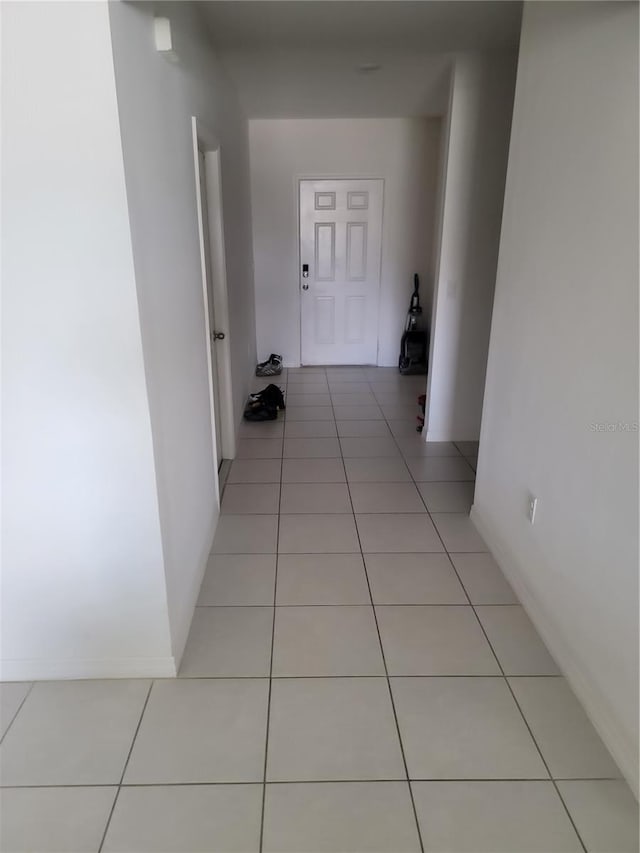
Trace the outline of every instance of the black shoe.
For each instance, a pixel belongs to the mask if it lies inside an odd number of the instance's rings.
[[[278,416],[277,409],[271,406],[259,402],[254,405],[248,405],[244,412],[244,419],[251,421],[265,421],[276,420]]]
[[[272,383],[263,390],[249,396],[249,402],[256,402],[260,401],[277,409],[283,410],[286,408],[283,394],[281,389]]]

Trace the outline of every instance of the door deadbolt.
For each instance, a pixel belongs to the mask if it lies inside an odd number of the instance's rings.
[[[225,333],[221,332],[217,332],[215,330],[212,334],[212,338],[215,340],[221,340],[225,339]]]
[[[303,264],[302,267],[302,277],[305,278],[309,278],[309,264]]]

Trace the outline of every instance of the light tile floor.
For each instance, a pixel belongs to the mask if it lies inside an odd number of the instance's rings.
[[[222,514],[178,679],[10,684],[1,685],[0,848],[3,852],[100,851],[164,853],[401,853],[420,850],[430,853],[631,853],[638,850],[638,805],[468,517],[474,493],[475,442],[424,444],[415,431],[416,399],[425,382],[390,369],[330,368],[287,371],[277,382],[287,389],[288,411],[276,422],[242,425],[240,447],[223,496]]]

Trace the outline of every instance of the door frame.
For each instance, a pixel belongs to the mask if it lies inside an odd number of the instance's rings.
[[[385,178],[379,175],[371,174],[344,175],[334,174],[313,174],[297,174],[294,179],[295,183],[296,200],[295,205],[297,219],[296,223],[297,245],[297,267],[296,274],[298,301],[299,347],[298,365],[302,367],[302,293],[301,274],[302,274],[300,197],[301,191],[301,182],[306,181],[375,180],[381,181],[383,197],[382,204],[380,248],[380,271],[377,294],[378,308],[380,308],[382,288],[382,283],[385,212],[386,182]],[[378,309],[378,320],[376,348],[376,367],[379,362],[380,328],[381,318],[381,313]]]
[[[221,447],[220,459],[235,459],[236,448],[231,366],[228,293],[225,248],[221,170],[221,153],[219,139],[195,115],[191,119],[196,198],[205,326],[213,457],[218,481],[216,436],[215,431],[215,398],[211,349],[211,336],[209,304],[202,204],[200,188],[200,171],[199,152],[203,152],[205,163],[205,180],[209,235],[211,284],[216,322],[225,334],[225,338],[216,344],[218,391],[220,406]],[[220,488],[217,482],[218,500]]]

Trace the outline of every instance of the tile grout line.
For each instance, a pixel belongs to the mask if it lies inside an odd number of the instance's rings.
[[[473,613],[500,670],[504,682],[515,703],[543,764],[566,813],[584,853],[588,853],[587,849],[555,781],[538,743],[519,703],[518,702],[500,661],[481,621],[474,605],[458,573],[445,542],[432,517],[425,500],[418,486],[412,471],[409,471],[412,481],[420,496],[432,525],[440,541],[459,582],[463,589]],[[474,472],[474,491],[475,489],[475,471],[465,458],[465,461]],[[402,453],[401,449],[396,440],[397,449]]]
[[[68,783],[40,785],[0,785],[0,790],[20,790],[96,788],[155,788],[241,786],[263,787],[263,783],[259,781],[232,781],[159,782],[123,783],[120,787],[117,783],[109,784],[74,784]],[[451,777],[447,778],[422,776],[410,780],[416,782],[542,782],[550,784],[554,781],[546,776],[530,777]],[[402,782],[406,780],[396,778],[369,780],[354,778],[352,779],[301,779],[271,780],[268,785],[341,784],[374,784],[380,782]],[[621,777],[557,777],[558,782],[621,782]],[[384,679],[384,676],[368,676],[369,679]]]
[[[34,687],[37,682],[33,681],[30,685],[25,695],[11,719],[4,733],[0,739],[0,745],[3,741],[10,730],[23,707],[27,699],[31,693]]]
[[[584,853],[588,853],[585,845],[549,767],[547,762],[519,703],[497,654],[480,619],[475,606],[471,600],[466,588],[463,583],[444,540],[434,521],[423,496],[410,469],[410,474],[424,504],[432,524],[443,546],[444,550],[456,576],[463,589],[473,613],[500,670],[504,682],[515,704],[526,727],[557,794],[571,824]],[[475,471],[465,457],[465,461],[474,472],[474,491],[475,489]],[[456,449],[461,453],[455,442]]]
[[[408,768],[406,756],[398,719],[384,648],[380,631],[376,609],[374,603],[367,567],[354,510],[353,517],[361,555],[374,620],[384,669],[386,682],[396,729],[400,751],[404,768],[406,781],[413,813],[420,849],[424,853],[424,845]],[[347,479],[347,488],[353,511],[353,504],[350,485]]]
[[[117,788],[112,806],[110,810],[98,850],[98,853],[102,853],[103,848],[110,825],[120,793],[126,772],[134,746],[148,703],[155,680],[151,680],[134,734],[131,743],[123,768],[121,776]]]
[[[273,609],[269,674],[265,736],[265,743],[262,788],[262,798],[259,843],[259,853],[263,852],[264,836],[264,825],[266,800],[267,770],[271,705],[273,678],[273,663],[275,639],[275,624],[276,616],[279,549],[283,470],[284,460],[284,453],[287,413],[288,381],[288,370],[287,372],[287,380],[284,384],[284,391],[285,407],[283,411],[283,431],[281,443],[280,474],[278,489],[278,507],[275,552],[275,565],[273,599]]]

